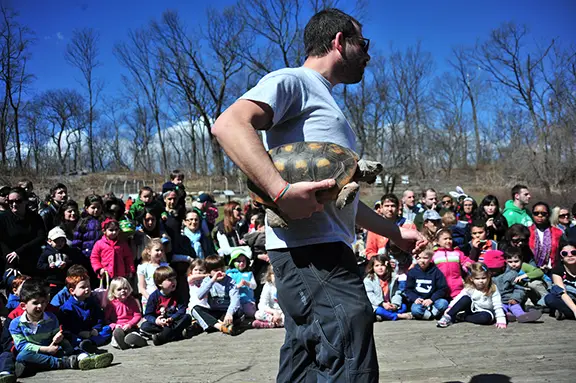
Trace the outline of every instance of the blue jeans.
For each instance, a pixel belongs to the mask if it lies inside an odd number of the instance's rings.
[[[24,350],[19,352],[16,358],[16,362],[24,363],[28,367],[32,367],[39,370],[54,369],[58,369],[61,358],[47,354],[39,353]],[[57,355],[61,355],[62,354],[61,350]]]
[[[417,319],[430,319],[437,318],[444,313],[447,308],[449,304],[446,299],[440,298],[433,302],[432,306],[425,307],[421,304],[412,304],[411,311],[412,315]]]
[[[110,326],[106,325],[100,330],[98,335],[87,338],[89,340],[93,342],[97,346],[101,346],[107,344],[111,339],[112,335],[112,331]],[[76,347],[85,339],[80,337],[76,334],[72,334],[70,337],[70,342],[74,348]]]
[[[563,313],[567,318],[571,319],[575,319],[574,313],[572,311],[565,302],[561,298],[565,291],[558,286],[554,285],[551,289],[549,294],[544,297],[545,304],[551,309],[551,312],[559,311]],[[566,286],[566,291],[570,297],[574,301],[573,293],[574,289],[570,286]],[[567,288],[570,287],[570,289]]]
[[[400,308],[396,311],[390,311],[385,309],[381,306],[377,307],[375,311],[375,314],[380,316],[384,318],[385,320],[389,320],[394,321],[398,319],[398,314],[404,313],[408,310],[406,304],[402,304]]]

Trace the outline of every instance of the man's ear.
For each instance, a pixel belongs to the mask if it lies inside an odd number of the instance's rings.
[[[343,33],[342,32],[338,32],[334,38],[333,43],[332,42],[333,47],[342,52],[344,49],[344,40],[345,38]]]

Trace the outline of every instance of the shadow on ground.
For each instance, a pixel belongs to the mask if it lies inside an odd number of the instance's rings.
[[[510,377],[505,375],[499,374],[478,374],[480,375],[473,376],[468,383],[511,383],[512,381]],[[466,383],[461,381],[449,381],[443,383]]]

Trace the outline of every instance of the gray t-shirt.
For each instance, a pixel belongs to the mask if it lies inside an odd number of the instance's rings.
[[[355,150],[356,137],[344,115],[332,96],[332,86],[322,75],[311,69],[302,67],[282,69],[271,73],[262,78],[259,83],[240,98],[261,102],[270,106],[274,112],[273,125],[264,135],[266,148],[272,148],[292,142],[310,141],[331,142]],[[266,249],[290,248],[321,243],[343,242],[349,245],[354,241],[354,231],[358,200],[358,195],[356,200],[341,210],[337,210],[333,202],[325,204],[323,212],[313,214],[310,218],[296,221],[287,229],[266,227]]]

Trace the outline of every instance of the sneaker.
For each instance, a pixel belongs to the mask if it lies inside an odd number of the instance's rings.
[[[131,347],[125,342],[125,340],[126,334],[122,328],[118,327],[116,327],[113,332],[112,336],[113,336],[114,343],[116,344],[118,349],[125,350]]]
[[[4,372],[0,373],[0,383],[16,383],[17,381],[17,379],[15,375],[7,372]]]
[[[229,335],[234,336],[238,335],[238,332],[234,325],[231,324],[231,325],[221,327],[221,332]]]
[[[15,373],[16,378],[18,378],[22,377],[25,373],[26,371],[25,364],[17,361],[18,362],[15,362]]]
[[[127,334],[124,340],[129,346],[133,348],[137,348],[144,347],[148,345],[147,341],[143,336],[136,332],[130,332],[132,333]]]
[[[452,323],[451,318],[448,314],[444,314],[437,322],[437,327],[444,328],[445,328],[451,325]]]
[[[382,316],[378,315],[376,315],[375,321],[378,322],[383,322],[384,320],[384,318]]]
[[[254,320],[252,323],[252,327],[255,328],[273,328],[275,327],[273,323],[259,320]]]
[[[511,312],[507,312],[506,315],[507,321],[510,322],[515,322],[517,319],[517,317],[513,314]]]
[[[556,310],[554,314],[554,315],[557,321],[558,320],[564,320],[565,318],[565,316],[560,310]]]
[[[98,350],[97,346],[91,340],[87,339],[84,340],[79,343],[79,348],[83,351],[89,354],[92,354],[97,352]]]
[[[71,356],[65,357],[62,358],[62,362],[61,367],[63,369],[78,369],[79,367],[79,363],[78,358],[75,354]]]
[[[87,370],[103,368],[110,366],[113,360],[113,356],[110,352],[97,355],[88,355],[79,360],[79,368],[82,370]]]
[[[531,310],[526,313],[521,315],[516,318],[519,323],[525,323],[534,322],[541,318],[542,314],[540,311],[535,310]]]

